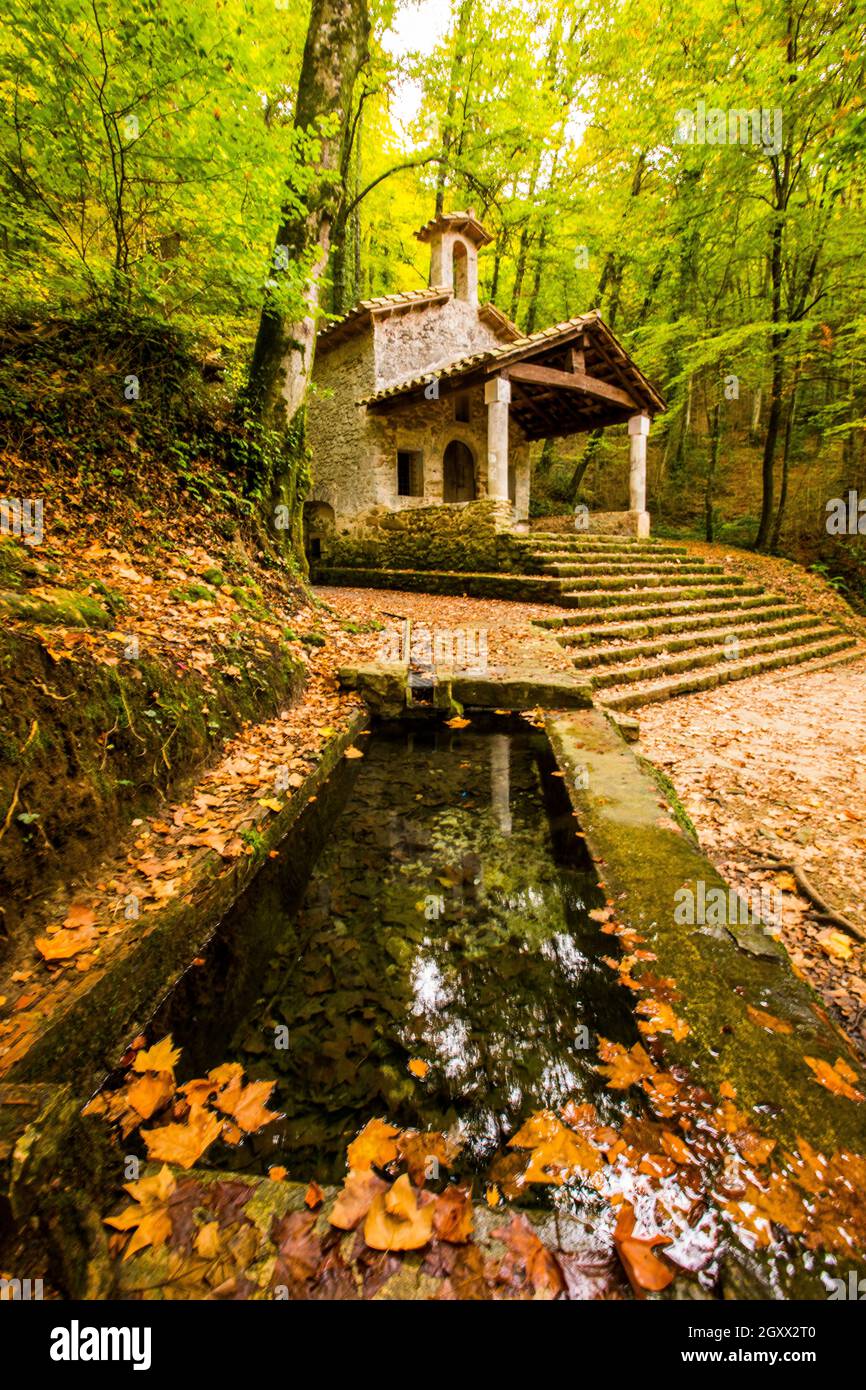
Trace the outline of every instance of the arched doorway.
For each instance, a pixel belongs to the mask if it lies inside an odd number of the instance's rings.
[[[303,512],[304,546],[308,563],[312,564],[321,559],[323,554],[323,545],[329,534],[333,532],[335,523],[335,515],[333,507],[323,502],[309,501],[304,503]]]
[[[443,458],[443,501],[448,502],[462,502],[474,500],[476,496],[474,457],[470,448],[463,441],[453,440],[446,447]]]

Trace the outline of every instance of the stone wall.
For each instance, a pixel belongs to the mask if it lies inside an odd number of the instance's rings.
[[[443,503],[443,453],[454,439],[467,445],[474,457],[476,497],[487,497],[487,409],[480,384],[467,393],[470,418],[466,423],[455,419],[455,403],[460,393],[442,386],[439,396],[404,402],[380,415],[357,405],[358,399],[389,383],[499,343],[494,331],[479,319],[477,308],[457,299],[445,304],[386,318],[319,355],[314,371],[314,390],[308,407],[308,439],[311,447],[313,484],[309,502],[331,506],[337,534],[360,529],[381,510],[410,511]],[[529,446],[517,424],[511,420],[509,458],[515,481],[515,519],[522,522],[528,517],[530,477]],[[397,494],[397,452],[403,450],[422,453],[424,495],[409,498]]]
[[[374,324],[377,390],[459,358],[500,346],[503,342],[489,326],[479,318],[477,306],[461,300],[451,299],[445,303],[403,314],[394,314],[378,319]]]
[[[323,554],[322,567],[326,569],[345,567],[375,569],[496,573],[502,570],[520,573],[523,548],[507,530],[512,517],[511,508],[506,504],[487,499],[480,501],[374,513],[365,518],[364,528],[351,535],[335,535]]]

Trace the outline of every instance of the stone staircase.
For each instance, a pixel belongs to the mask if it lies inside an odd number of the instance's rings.
[[[561,582],[559,605],[580,610],[572,616],[535,620],[539,625],[555,630],[558,641],[570,651],[576,669],[585,671],[599,702],[614,710],[626,710],[795,664],[819,667],[857,658],[864,650],[853,636],[786,598],[688,554],[684,547],[661,541],[535,533],[526,540],[524,572],[554,577]]]

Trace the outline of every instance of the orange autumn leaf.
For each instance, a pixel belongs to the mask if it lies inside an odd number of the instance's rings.
[[[661,1134],[661,1142],[666,1154],[678,1164],[691,1164],[695,1162],[695,1156],[681,1137],[671,1131],[663,1130]]]
[[[640,1238],[633,1236],[636,1220],[633,1206],[625,1201],[620,1208],[614,1233],[614,1243],[618,1254],[634,1291],[641,1298],[646,1291],[657,1292],[669,1286],[675,1276],[673,1270],[658,1259],[653,1252],[655,1246],[669,1244],[670,1238],[662,1235]]]
[[[467,719],[459,716],[455,716],[451,719],[444,722],[449,727],[455,729],[461,729],[470,725],[471,721]]]
[[[217,1115],[200,1108],[192,1108],[187,1121],[141,1132],[148,1149],[149,1158],[179,1165],[184,1168],[192,1167],[219,1135],[223,1124]]]
[[[766,1030],[783,1034],[791,1034],[795,1030],[790,1022],[778,1018],[768,1012],[756,1008],[751,1005],[747,1005],[747,1013],[751,1021],[760,1027]]]
[[[105,1223],[122,1232],[132,1231],[133,1235],[124,1253],[124,1259],[128,1259],[139,1250],[149,1246],[157,1248],[164,1244],[171,1233],[172,1227],[168,1207],[169,1200],[175,1189],[175,1180],[168,1167],[164,1165],[158,1174],[125,1185],[125,1190],[134,1198],[135,1204],[127,1208],[117,1216],[105,1218]]]
[[[400,1156],[405,1160],[412,1182],[421,1187],[427,1178],[438,1176],[438,1169],[442,1167],[451,1168],[461,1147],[461,1141],[438,1131],[410,1131],[399,1133],[396,1142]]]
[[[450,1243],[459,1244],[467,1242],[472,1234],[473,1228],[472,1206],[470,1194],[464,1189],[451,1184],[436,1198],[434,1214],[434,1230],[438,1238]]]
[[[311,1180],[306,1191],[304,1200],[307,1208],[313,1209],[321,1205],[324,1199],[324,1193],[321,1187],[315,1180]],[[285,1177],[286,1169],[281,1169],[281,1177]]]
[[[653,1035],[661,1032],[671,1034],[675,1041],[682,1041],[690,1031],[689,1025],[675,1015],[670,1005],[662,1001],[649,998],[638,1003],[637,1011],[648,1016],[646,1021],[639,1022],[639,1029],[646,1034]]]
[[[851,1084],[858,1080],[857,1073],[839,1057],[834,1066],[822,1059],[804,1055],[804,1061],[812,1070],[818,1082],[833,1093],[858,1102],[864,1100],[864,1095]]]
[[[429,1064],[421,1059],[413,1058],[408,1061],[408,1070],[414,1076],[420,1079],[424,1079],[429,1071]]]
[[[83,904],[73,904],[69,909],[63,923],[64,927],[74,930],[94,926],[96,919],[96,913],[92,906]]]
[[[253,1133],[278,1118],[278,1112],[267,1110],[266,1103],[276,1085],[276,1081],[256,1081],[243,1086],[236,1083],[217,1093],[215,1103],[222,1112],[232,1117],[244,1132]]]
[[[527,1279],[535,1291],[555,1297],[564,1289],[563,1276],[555,1257],[544,1245],[525,1216],[513,1215],[509,1227],[496,1229],[492,1234],[505,1242],[524,1267]]]
[[[582,1135],[567,1127],[549,1110],[535,1113],[509,1142],[509,1147],[532,1149],[531,1161],[524,1174],[525,1182],[561,1184],[570,1175],[576,1173],[594,1173],[602,1167],[601,1156]]]
[[[655,1069],[647,1053],[640,1044],[636,1044],[629,1050],[621,1045],[610,1042],[602,1037],[598,1039],[598,1051],[603,1060],[602,1064],[596,1067],[597,1071],[608,1078],[606,1085],[611,1089],[626,1089],[639,1081],[652,1076]]]
[[[97,938],[97,932],[93,927],[85,926],[76,930],[62,929],[48,937],[37,937],[34,943],[45,961],[66,960],[91,948]]]
[[[341,1230],[353,1230],[365,1218],[375,1197],[384,1193],[387,1187],[386,1182],[373,1173],[371,1169],[361,1171],[352,1171],[347,1175],[342,1189],[328,1217],[329,1223]]]
[[[174,1068],[181,1055],[181,1049],[173,1047],[171,1035],[166,1035],[161,1041],[150,1048],[138,1051],[132,1063],[133,1070],[139,1073],[151,1071],[173,1073]]]
[[[155,1073],[150,1072],[133,1080],[126,1090],[126,1101],[145,1121],[172,1098],[174,1091],[174,1081],[173,1074],[169,1072]]]
[[[375,1166],[384,1167],[396,1158],[398,1151],[395,1139],[400,1133],[399,1129],[377,1118],[367,1123],[347,1149],[347,1162],[350,1170],[363,1171]]]
[[[418,1250],[428,1243],[432,1235],[435,1205],[432,1201],[421,1204],[407,1174],[403,1174],[385,1193],[379,1193],[374,1197],[365,1220],[364,1240],[373,1250]]]
[[[364,755],[362,751],[353,746],[352,746],[345,749],[343,756],[347,759],[358,759],[363,758]]]

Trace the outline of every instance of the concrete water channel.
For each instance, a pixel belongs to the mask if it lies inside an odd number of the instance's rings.
[[[864,1138],[861,1106],[816,1084],[803,1059],[848,1057],[844,1043],[763,922],[678,926],[672,909],[683,886],[727,889],[659,778],[576,681],[533,683],[506,671],[489,680],[434,680],[419,703],[403,666],[346,670],[343,681],[367,698],[373,725],[359,714],[278,820],[265,847],[280,844],[280,858],[229,880],[223,875],[76,988],[43,1033],[10,1067],[3,1081],[0,1150],[5,1200],[15,1219],[31,1221],[52,1251],[58,1284],[72,1295],[104,1288],[92,1268],[100,1215],[117,1183],[117,1161],[79,1111],[108,1076],[134,1033],[174,1036],[188,1076],[236,1060],[250,1077],[275,1080],[280,1123],[232,1148],[216,1143],[201,1169],[233,1172],[269,1191],[268,1167],[279,1162],[289,1173],[275,1202],[297,1206],[311,1177],[328,1192],[344,1175],[346,1145],[372,1115],[402,1126],[460,1133],[462,1148],[452,1176],[483,1187],[508,1161],[508,1139],[533,1115],[591,1104],[604,1127],[640,1126],[652,1088],[605,1084],[599,1047],[651,1048],[654,1074],[688,1084],[722,1115],[727,1095],[776,1151],[860,1152]],[[863,1249],[852,1248],[847,1263],[788,1232],[779,1250],[768,1250],[732,1226],[714,1255],[711,1279],[685,1249],[679,1297],[825,1297],[829,1279],[863,1267]],[[601,1219],[597,1183],[527,1187],[516,1199],[541,1229],[551,1212],[586,1233]],[[646,1000],[667,990],[676,1010],[654,1020]],[[353,740],[365,746],[363,760],[340,756]],[[860,1090],[866,1081],[852,1058]]]

